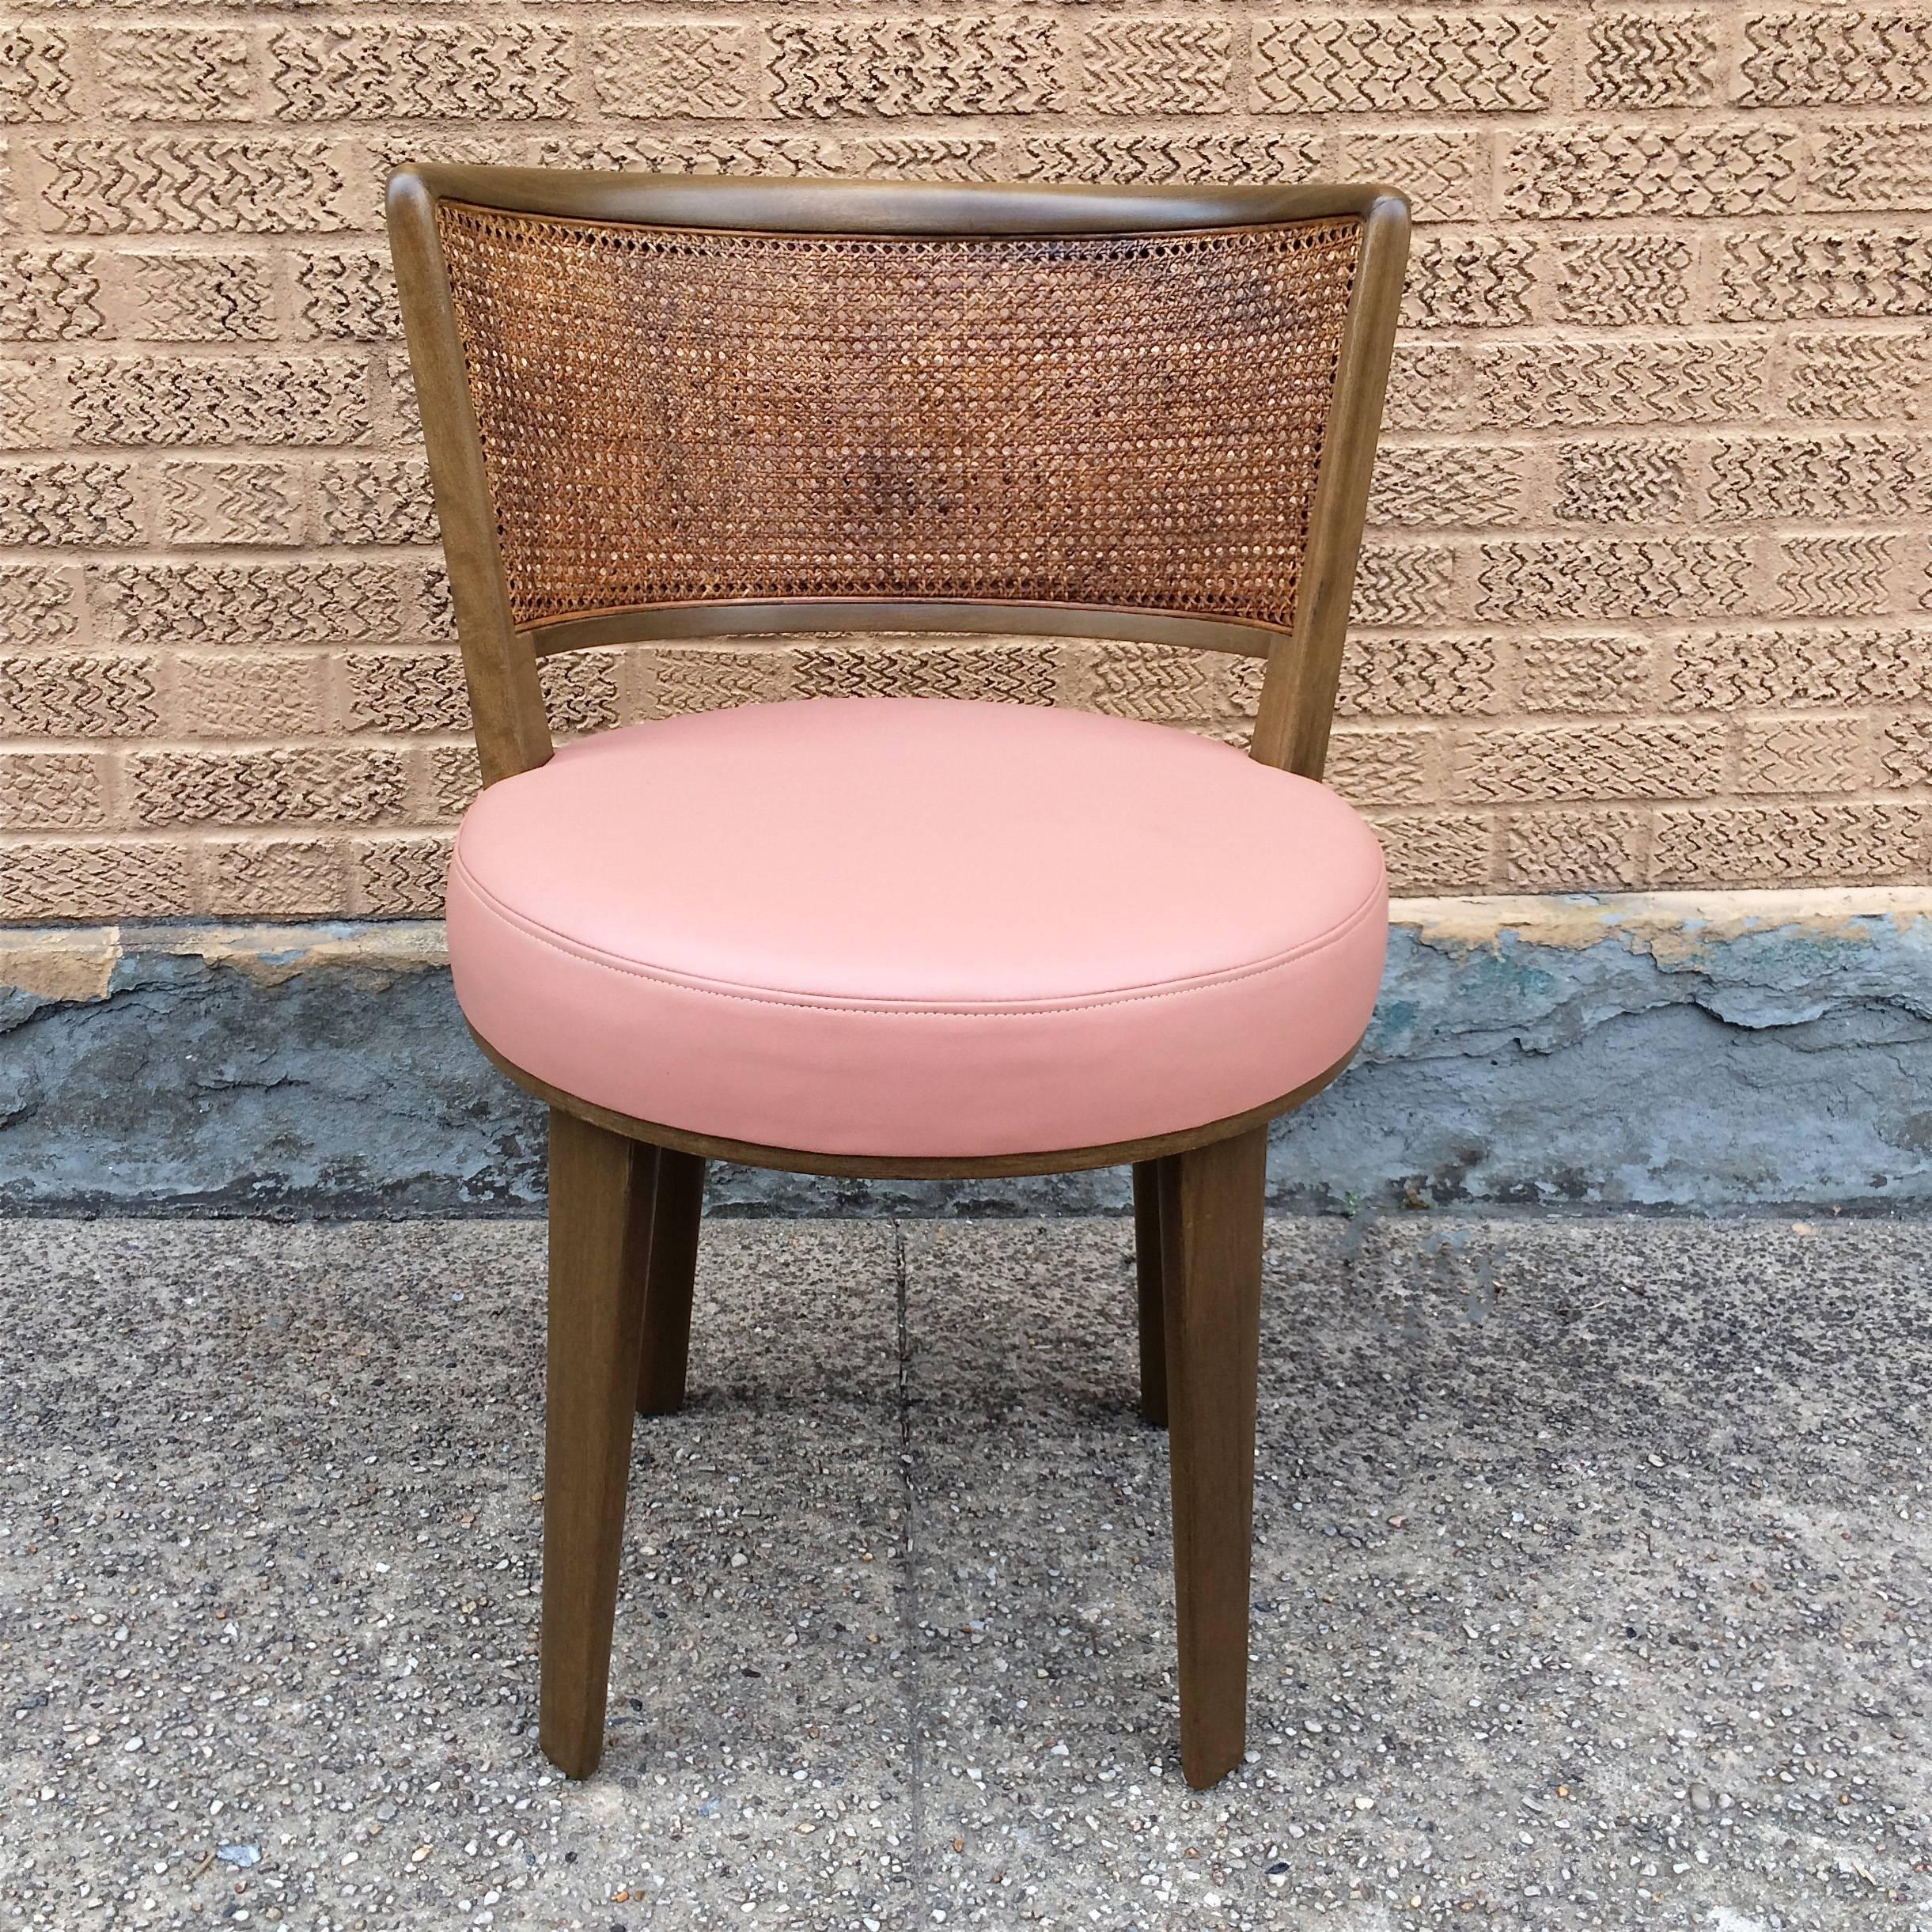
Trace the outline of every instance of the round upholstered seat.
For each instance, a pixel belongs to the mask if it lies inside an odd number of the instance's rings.
[[[1366,823],[1324,786],[1252,761],[1238,750],[1162,726],[1072,711],[960,701],[861,698],[760,705],[616,729],[560,749],[550,762],[489,787],[464,819],[449,877],[449,938],[457,995],[471,1025],[503,1059],[550,1086],[620,1114],[697,1135],[825,1154],[961,1158],[1089,1148],[1189,1130],[1260,1107],[1310,1082],[1347,1055],[1369,1021],[1385,948],[1387,896],[1379,845]]]

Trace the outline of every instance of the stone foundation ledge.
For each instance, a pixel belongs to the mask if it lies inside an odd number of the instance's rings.
[[[1275,1134],[1271,1197],[1279,1208],[1336,1210],[1466,1202],[1688,1207],[1911,1206],[1932,1201],[1932,888],[1411,900],[1396,904],[1388,965],[1371,1032],[1350,1073]],[[439,922],[161,925],[0,929],[0,1206],[19,1213],[220,1213],[337,1216],[531,1213],[541,1208],[544,1116],[475,1052],[453,1005]],[[851,1184],[721,1169],[713,1202],[722,1212],[998,1214],[1108,1210],[1126,1204],[1119,1172],[987,1184]]]

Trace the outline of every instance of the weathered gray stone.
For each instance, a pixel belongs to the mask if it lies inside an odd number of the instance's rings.
[[[1409,903],[1398,908],[1381,1003],[1364,1049],[1346,1077],[1278,1131],[1270,1172],[1276,1207],[1341,1208],[1353,1203],[1547,1201],[1687,1207],[1771,1203],[1887,1203],[1932,1200],[1932,893],[1877,891]],[[273,928],[156,927],[0,934],[0,1204],[17,1210],[381,1214],[535,1212],[542,1198],[543,1114],[485,1064],[463,1031],[433,923]],[[713,1208],[727,1212],[1002,1214],[1118,1210],[1127,1198],[1119,1171],[1013,1183],[859,1184],[723,1169],[713,1177]]]

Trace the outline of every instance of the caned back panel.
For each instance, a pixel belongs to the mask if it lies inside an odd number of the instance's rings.
[[[532,215],[441,201],[437,212],[514,621],[520,628],[595,613],[674,604],[853,598],[1042,603],[1171,612],[1290,626],[1362,229],[1354,217],[1247,227],[1111,235],[889,237],[659,227]]]

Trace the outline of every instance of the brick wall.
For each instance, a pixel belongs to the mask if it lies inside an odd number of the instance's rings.
[[[0,32],[0,919],[434,910],[446,837],[475,778],[377,214],[384,170],[403,157],[1092,180],[1374,175],[1408,188],[1422,216],[1332,775],[1384,827],[1400,881],[1416,891],[1925,880],[1932,812],[1932,440],[1916,418],[1932,364],[1932,13],[1850,6],[1337,9],[1035,0],[997,15],[788,0],[756,6],[639,0],[397,4],[369,0],[16,0]],[[832,642],[589,655],[551,666],[552,707],[565,729],[771,695],[893,688],[1075,703],[1238,733],[1255,697],[1251,666],[1143,646]]]

